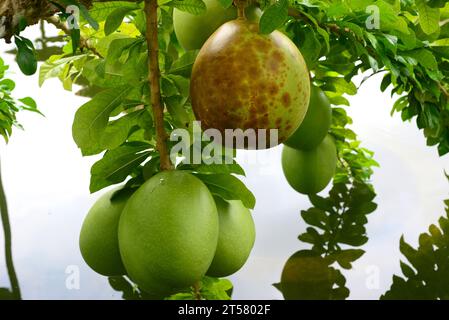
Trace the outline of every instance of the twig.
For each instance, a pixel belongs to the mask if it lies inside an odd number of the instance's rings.
[[[2,181],[1,174],[1,168],[0,171],[0,210],[4,233],[5,243],[5,257],[8,275],[10,280],[13,295],[15,299],[20,300],[21,298],[21,293],[17,277],[14,266],[12,254],[12,236],[6,197],[5,192]]]
[[[45,18],[44,20],[61,30],[68,35],[71,35],[71,30],[67,25],[66,23],[62,22],[59,18],[55,16],[50,16],[52,17]],[[95,47],[94,47],[89,43],[87,39],[80,37],[80,42],[79,44],[80,48],[88,49],[89,50],[96,55],[101,58],[103,58],[103,56],[97,51]]]
[[[383,69],[379,70],[378,70],[363,78],[361,82],[357,88],[358,89],[360,89],[363,84],[368,80],[374,76],[381,73],[387,72],[389,70]]]
[[[160,155],[160,166],[161,170],[170,170],[173,168],[171,163],[167,146],[167,134],[164,128],[164,121],[163,117],[164,109],[161,101],[160,78],[160,74],[158,52],[158,26],[157,9],[158,7],[157,0],[145,0],[145,5],[144,9],[146,17],[146,38],[148,50],[148,60],[149,72],[148,79],[151,95],[151,102],[156,130],[156,135],[157,149]]]

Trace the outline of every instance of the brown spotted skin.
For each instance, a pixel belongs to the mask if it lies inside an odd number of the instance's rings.
[[[239,19],[226,23],[213,34],[201,49],[193,67],[191,82],[191,96],[193,109],[197,119],[202,122],[203,129],[215,128],[224,133],[224,129],[278,129],[278,143],[282,143],[292,135],[302,122],[307,111],[310,95],[310,84],[309,75],[306,64],[300,52],[290,39],[279,31],[275,31],[269,35],[263,35],[259,33],[258,24]],[[259,143],[258,150],[270,147]],[[244,146],[253,150],[254,146]]]

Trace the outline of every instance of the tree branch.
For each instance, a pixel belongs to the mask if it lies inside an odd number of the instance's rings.
[[[151,102],[156,130],[157,149],[160,155],[160,166],[161,170],[169,170],[173,168],[171,163],[167,146],[167,134],[164,128],[164,121],[163,117],[164,109],[161,100],[160,79],[160,75],[158,51],[158,33],[157,0],[145,0],[146,30],[146,38],[148,50],[148,60],[149,72],[148,79],[151,95]]]
[[[72,34],[71,33],[71,30],[69,28],[66,23],[62,22],[59,18],[55,16],[50,17],[43,19],[57,28],[61,30],[68,35]],[[97,51],[95,47],[94,47],[89,43],[87,39],[80,37],[80,42],[79,44],[80,48],[88,49],[89,50],[96,55],[101,58],[103,58],[103,56]]]
[[[55,14],[59,9],[47,0],[0,0],[0,39],[5,38],[6,43],[10,43],[20,21],[24,19],[29,26],[36,24],[41,20],[43,20]],[[88,8],[90,8],[94,2],[110,2],[117,1],[136,2],[140,2],[143,0],[77,0],[78,3]],[[55,2],[63,6],[65,5],[61,1],[53,0]]]

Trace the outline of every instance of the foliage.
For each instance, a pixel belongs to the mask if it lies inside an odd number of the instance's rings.
[[[399,112],[404,121],[415,119],[418,128],[423,130],[428,146],[438,146],[439,155],[449,153],[448,63],[449,53],[449,5],[440,0],[364,0],[348,1],[310,0],[306,1],[286,0],[271,1],[257,0],[264,12],[259,24],[261,32],[266,33],[279,29],[288,35],[302,52],[316,84],[325,91],[334,107],[331,133],[336,140],[339,163],[333,186],[328,197],[309,196],[313,207],[300,213],[309,227],[298,239],[312,245],[312,249],[298,251],[297,261],[315,261],[319,267],[313,271],[322,270],[328,280],[317,287],[317,298],[345,299],[348,295],[344,277],[338,268],[350,269],[352,263],[364,254],[360,248],[367,240],[365,227],[368,215],[376,209],[374,188],[369,182],[376,164],[372,152],[362,147],[355,133],[348,127],[353,123],[345,108],[349,103],[345,96],[358,93],[353,78],[364,72],[374,75],[383,72],[384,76],[380,90],[390,88],[397,99],[392,108],[392,113]],[[159,155],[156,149],[155,131],[149,96],[145,19],[141,4],[124,1],[96,2],[90,10],[81,7],[80,29],[71,30],[61,54],[50,57],[40,68],[39,84],[52,77],[58,77],[68,91],[75,82],[92,90],[92,99],[78,109],[73,125],[73,137],[84,156],[103,154],[102,158],[92,166],[90,190],[95,192],[111,185],[126,182],[127,187],[136,188],[158,171]],[[188,128],[195,143],[192,124],[193,116],[189,99],[189,77],[197,52],[181,49],[173,30],[172,12],[174,7],[195,14],[205,11],[203,0],[161,0],[159,4],[159,36],[162,101],[167,110],[164,120],[165,129],[170,132],[177,128]],[[236,176],[245,174],[234,160],[231,165],[189,165],[178,163],[178,169],[191,171],[207,184],[212,193],[226,199],[241,199],[249,209],[255,206],[255,197]],[[203,298],[224,298],[229,285],[226,281],[206,278],[203,283]],[[143,297],[129,282],[114,278],[110,284],[130,298]],[[19,55],[29,55],[33,48],[18,35]],[[177,299],[197,297],[199,291],[192,288],[170,298]],[[33,66],[24,66],[20,58],[19,64],[25,73],[31,73]],[[403,242],[403,249],[409,259],[413,259],[411,252]],[[300,282],[311,275],[304,271],[296,280]],[[59,17],[64,21],[68,18],[62,5]],[[232,3],[228,0],[219,0],[225,8]],[[63,0],[62,4],[78,4],[73,0]],[[307,297],[307,285],[299,296]],[[427,238],[420,247],[429,248]],[[284,283],[276,285],[282,292]],[[407,268],[406,274],[409,279],[412,274]]]
[[[393,282],[390,289],[380,299],[398,300],[415,299],[426,300],[449,300],[449,200],[445,200],[446,216],[440,217],[438,225],[430,225],[428,233],[421,234],[419,238],[419,247],[415,249],[404,241],[403,236],[400,241],[400,252],[408,259],[408,264],[401,261],[400,264],[403,276],[393,276]]]
[[[28,97],[17,99],[12,96],[12,93],[15,87],[15,83],[12,79],[5,78],[6,71],[9,69],[9,66],[5,65],[4,60],[0,57],[0,133],[7,143],[11,135],[13,127],[22,128],[22,126],[16,121],[16,113],[22,110],[25,110],[40,113],[35,102],[32,98]]]
[[[295,2],[288,13],[293,17],[285,26],[285,30],[291,34],[303,53],[310,69],[324,83],[324,87],[337,91],[336,99],[341,103],[346,104],[338,92],[353,95],[358,91],[351,79],[361,71],[369,71],[373,74],[386,72],[380,89],[384,91],[391,85],[392,94],[400,95],[391,111],[400,113],[403,120],[407,121],[415,118],[418,128],[423,130],[429,146],[438,145],[439,154],[443,155],[449,152],[448,91],[446,87],[448,82],[447,68],[449,25],[446,20],[449,14],[449,5],[444,1],[438,2],[438,7],[431,7],[436,4],[421,0],[413,1],[385,0],[371,1],[361,0],[340,2],[330,1],[317,1]]]

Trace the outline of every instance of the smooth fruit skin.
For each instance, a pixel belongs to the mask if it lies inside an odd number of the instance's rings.
[[[95,271],[100,274],[107,276],[114,276],[127,274],[121,259],[118,241],[118,230],[119,220],[129,195],[121,196],[117,199],[111,202],[111,198],[117,190],[112,190],[101,196],[89,211],[83,223],[80,234],[79,244],[81,253],[86,263]]]
[[[313,86],[311,88],[311,94],[309,106],[304,120],[300,126],[284,144],[293,148],[305,150],[310,150],[316,148],[323,140],[327,134],[331,125],[332,115],[332,109],[329,100],[323,91],[319,87]]]
[[[200,15],[195,15],[179,10],[175,8],[173,14],[174,29],[179,42],[186,50],[191,50],[200,49],[213,32],[226,22],[237,18],[237,12],[236,8],[232,6],[226,9],[216,0],[203,0],[207,7],[207,11]]]
[[[191,101],[197,120],[201,121],[203,129],[218,129],[224,137],[225,129],[256,129],[257,133],[262,129],[278,129],[278,142],[271,145],[268,140],[266,145],[261,141],[257,141],[257,145],[243,146],[249,149],[264,149],[283,142],[294,133],[303,120],[307,111],[310,95],[310,84],[309,75],[306,64],[299,50],[291,40],[279,31],[275,31],[268,35],[259,34],[259,25],[243,19],[238,19],[226,23],[217,30],[208,40],[200,51],[194,64],[191,79]],[[267,139],[271,135],[267,131]]]
[[[254,222],[250,210],[246,208],[240,200],[236,200],[226,201],[217,197],[215,199],[217,207],[219,220],[219,232],[218,243],[214,258],[208,271],[207,275],[215,277],[226,277],[238,271],[246,262],[254,245],[256,232]]]
[[[335,144],[331,136],[327,135],[321,144],[315,149],[307,151],[303,150],[298,150],[284,145],[282,156],[282,167],[286,178],[291,187],[300,193],[307,194],[315,194],[323,190],[329,183],[332,179],[335,173],[337,160],[337,152]]]
[[[179,42],[184,49],[189,50],[196,50],[201,48],[206,41],[220,26],[229,21],[236,19],[238,15],[236,6],[232,6],[225,8],[216,0],[203,0],[207,8],[206,12],[200,15],[194,15],[175,8],[173,14],[173,20],[175,33]],[[245,11],[246,17],[251,21],[258,22],[262,13],[260,9],[254,6],[249,6]]]
[[[119,226],[119,244],[123,262],[130,278],[145,291],[156,294],[172,292],[190,286],[203,277],[211,264],[217,246],[218,234],[218,216],[216,206],[213,198],[207,187],[197,178],[187,172],[179,171],[165,171],[155,175],[144,183],[132,196],[124,209]]]

